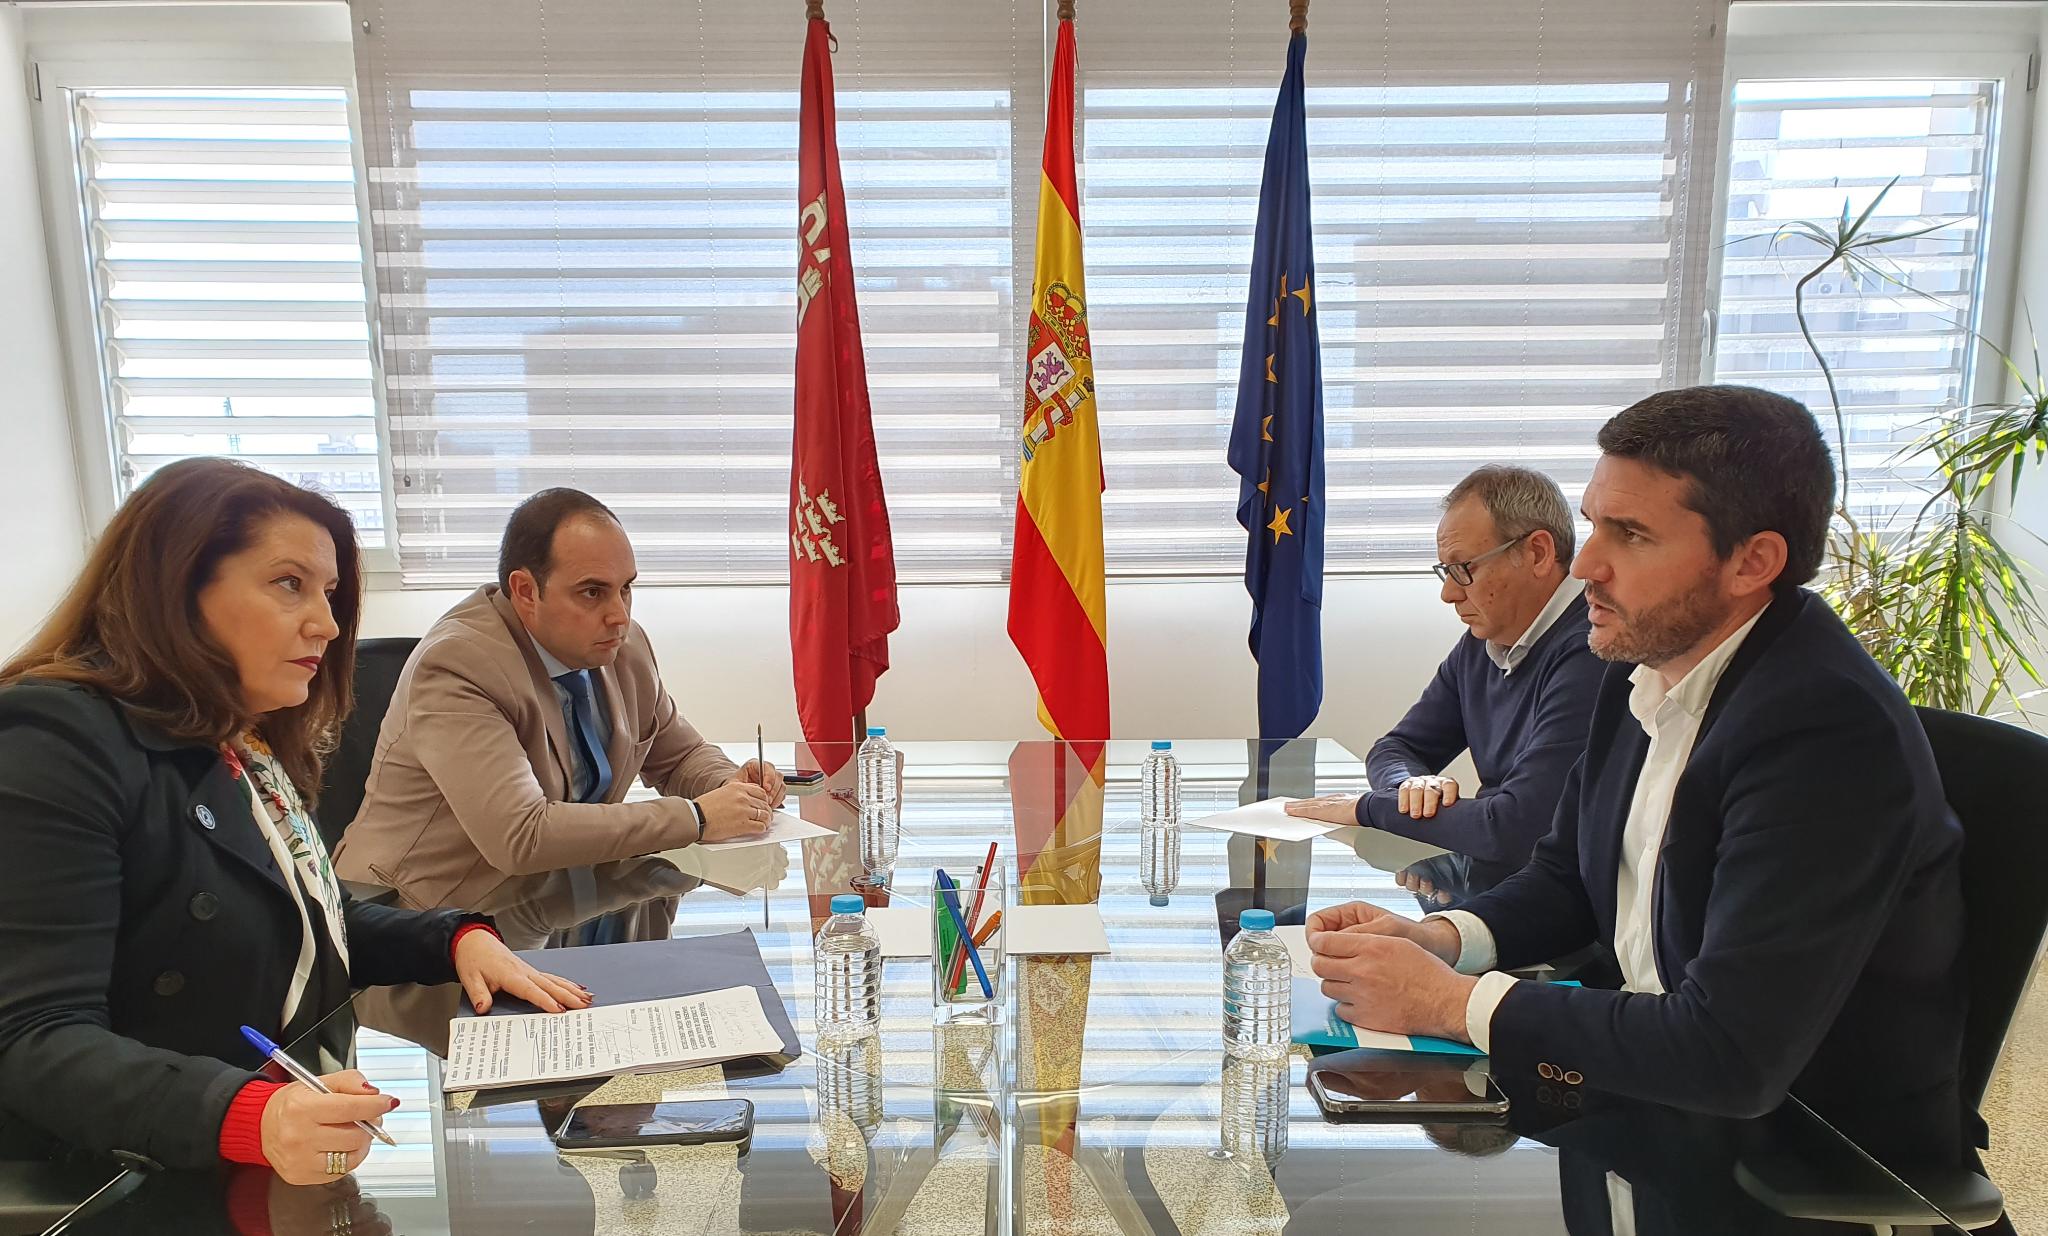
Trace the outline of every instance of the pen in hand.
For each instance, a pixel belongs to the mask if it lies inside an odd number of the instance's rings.
[[[282,1049],[260,1032],[248,1026],[242,1026],[241,1033],[257,1050],[279,1066],[287,1075],[318,1093],[326,1094],[333,1093],[318,1077],[287,1055]],[[355,1125],[388,1146],[396,1147],[396,1142],[380,1128],[366,1121],[355,1121]]]

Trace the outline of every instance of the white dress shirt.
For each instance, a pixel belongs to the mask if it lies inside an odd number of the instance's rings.
[[[1484,646],[1490,660],[1503,671],[1503,676],[1511,675],[1526,657],[1532,646],[1550,629],[1569,606],[1583,593],[1585,582],[1567,574],[1527,630],[1511,645],[1503,646],[1488,640]]]
[[[1616,887],[1614,948],[1627,992],[1662,994],[1664,989],[1656,969],[1652,901],[1658,861],[1677,784],[1689,760],[1704,714],[1723,672],[1764,611],[1760,611],[1699,662],[1683,679],[1667,688],[1661,673],[1641,665],[1632,672],[1629,708],[1650,738],[1626,820]],[[1490,1025],[1495,1010],[1517,979],[1492,969],[1498,956],[1495,941],[1483,920],[1467,912],[1454,910],[1426,917],[1448,919],[1458,931],[1461,946],[1456,968],[1461,973],[1482,975],[1467,1000],[1466,1023],[1468,1039],[1482,1051],[1490,1051]]]

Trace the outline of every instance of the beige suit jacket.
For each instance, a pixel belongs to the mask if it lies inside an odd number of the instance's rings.
[[[406,664],[380,731],[362,806],[332,855],[341,878],[393,887],[408,908],[476,907],[507,879],[637,856],[691,844],[699,838],[695,812],[683,799],[703,794],[729,780],[737,768],[685,720],[664,688],[646,632],[634,622],[613,666],[592,672],[612,723],[606,752],[613,775],[607,803],[570,803],[570,746],[559,698],[517,613],[495,584],[480,588],[437,621]],[[621,801],[636,777],[664,797],[629,804]]]

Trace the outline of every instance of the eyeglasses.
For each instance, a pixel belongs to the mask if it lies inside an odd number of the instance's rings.
[[[1467,561],[1452,563],[1439,562],[1431,568],[1438,580],[1456,583],[1459,587],[1469,587],[1473,582],[1473,567],[1507,551],[1532,534],[1533,529],[1510,539],[1510,540]]]

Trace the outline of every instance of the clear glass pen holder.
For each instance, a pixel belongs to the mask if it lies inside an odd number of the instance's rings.
[[[1007,875],[1000,864],[993,868],[935,869],[931,885],[932,979],[935,1024],[999,1024],[1005,1003],[1005,932],[999,917],[1007,905]]]

